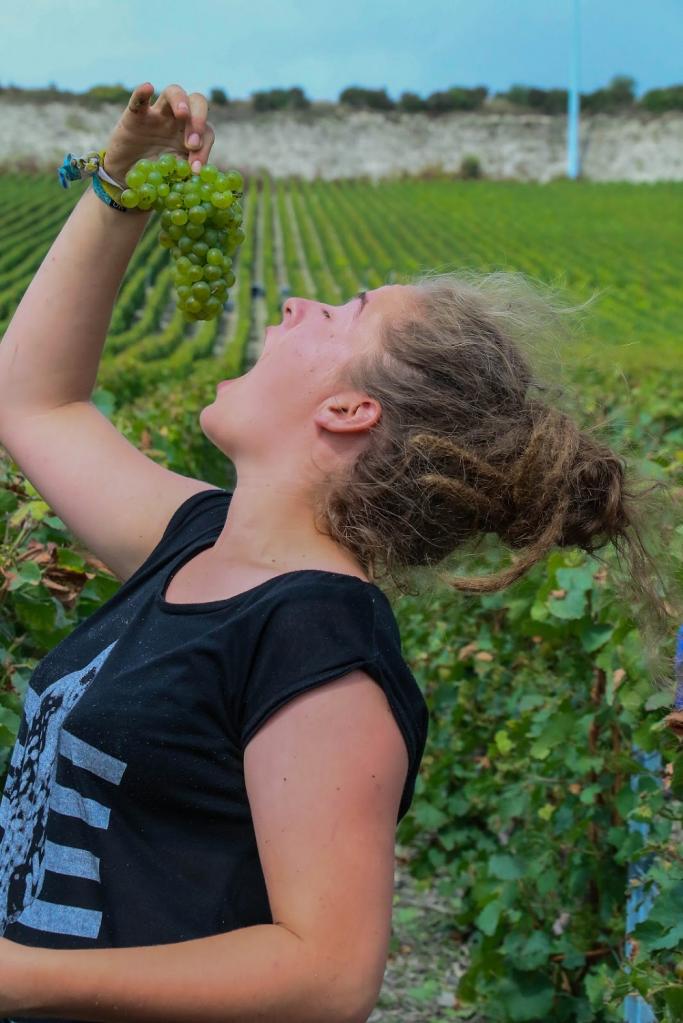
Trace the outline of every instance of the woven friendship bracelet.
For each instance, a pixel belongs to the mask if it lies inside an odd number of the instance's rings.
[[[113,208],[127,213],[129,210],[118,202],[108,191],[107,188],[114,190],[112,186],[100,180],[99,176],[96,175],[92,177],[92,185],[93,189],[100,199]],[[115,194],[120,197],[121,192],[120,188]]]
[[[91,151],[80,157],[70,153],[66,154],[62,165],[58,170],[59,181],[63,188],[69,187],[72,181],[88,177],[92,178],[93,189],[100,199],[107,205],[119,211],[126,213],[131,212],[118,201],[126,186],[119,183],[104,170],[103,164],[106,151]]]

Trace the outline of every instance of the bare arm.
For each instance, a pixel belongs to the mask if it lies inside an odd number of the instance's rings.
[[[77,950],[59,950],[17,947],[13,950],[12,997],[0,995],[0,1010],[111,1023],[122,1020],[138,1023],[184,1023],[192,1019],[210,1023],[322,1023],[360,1023],[368,1017],[346,990],[352,985],[345,978],[344,964],[335,963],[280,925],[266,923],[194,940],[154,946]]]
[[[125,213],[108,207],[89,187],[67,220],[19,304],[0,345],[0,423],[14,422],[17,413],[46,412],[64,405],[90,400],[116,295],[131,256],[152,213],[133,209]],[[215,134],[206,117],[208,106],[201,93],[188,94],[178,85],[168,85],[150,107],[153,85],[147,82],[135,89],[128,104],[106,145],[105,167],[119,182],[140,157],[155,158],[161,153],[171,151],[184,157],[191,148],[201,164],[206,163]],[[196,144],[190,141],[195,131],[199,137]]]
[[[188,496],[212,486],[160,466],[122,435],[90,400],[114,302],[126,267],[152,213],[108,208],[89,187],[66,221],[22,299],[0,345],[0,442],[44,499],[78,539],[123,581],[138,569],[158,543],[173,512]],[[150,108],[151,83],[138,86],[105,147],[107,171],[120,181],[139,158],[156,159],[163,151],[185,155],[192,131],[199,133],[199,157],[206,161],[215,135],[206,119],[207,101],[201,93],[188,94],[178,85],[168,86]]]
[[[0,344],[0,417],[11,416],[13,408],[31,411],[47,410],[70,402],[90,400],[115,300],[131,256],[152,214],[139,211],[123,213],[106,206],[89,186],[68,218],[24,295]]]

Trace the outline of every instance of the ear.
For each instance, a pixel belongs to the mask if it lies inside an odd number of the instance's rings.
[[[379,421],[381,414],[381,407],[380,403],[363,392],[353,391],[345,391],[332,396],[322,403],[315,415],[314,420],[317,425],[328,431],[337,433],[358,432],[367,431]]]

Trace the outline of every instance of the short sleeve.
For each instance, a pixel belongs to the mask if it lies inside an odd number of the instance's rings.
[[[141,585],[158,571],[167,566],[171,560],[197,541],[207,541],[219,535],[225,523],[232,492],[219,488],[213,488],[196,492],[180,504],[173,513],[158,543],[138,569],[121,585],[122,592],[130,591]]]
[[[242,751],[267,719],[290,700],[306,691],[358,669],[363,670],[381,686],[406,743],[409,767],[398,816],[399,822],[409,808],[427,737],[428,715],[426,704],[417,683],[401,654],[399,632],[388,600],[379,588],[354,578],[330,573],[329,577],[293,581],[288,589],[283,588],[265,618],[244,686],[241,704],[240,737]]]
[[[200,529],[213,529],[215,525],[224,523],[232,493],[221,488],[212,488],[197,492],[181,503],[176,509],[168,523],[159,543],[159,547],[183,538],[194,539]]]

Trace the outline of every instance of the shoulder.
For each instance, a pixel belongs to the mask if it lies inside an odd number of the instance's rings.
[[[211,519],[217,516],[217,521],[224,520],[229,503],[232,497],[232,492],[212,485],[201,485],[176,508],[167,525],[161,540],[166,540],[189,523],[193,524],[208,515]]]

